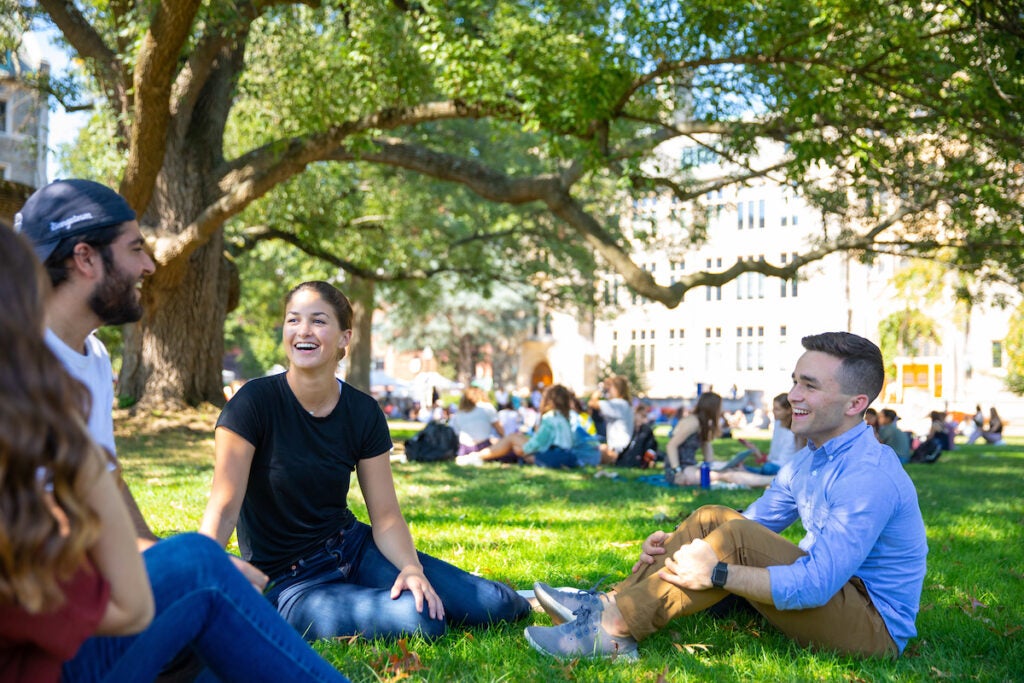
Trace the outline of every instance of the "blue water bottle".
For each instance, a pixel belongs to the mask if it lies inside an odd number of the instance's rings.
[[[708,489],[710,488],[710,473],[711,469],[708,461],[701,462],[700,471],[700,482],[701,488]]]

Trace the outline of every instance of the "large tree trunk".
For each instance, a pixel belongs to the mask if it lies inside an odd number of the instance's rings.
[[[345,292],[353,306],[353,335],[349,348],[347,382],[360,390],[369,392],[372,355],[371,335],[372,329],[372,319],[375,303],[375,293],[376,285],[374,281],[350,274],[345,288]]]
[[[142,399],[145,407],[178,407],[182,404],[195,405],[204,402],[223,402],[221,370],[224,350],[223,328],[234,286],[232,273],[223,254],[222,238],[219,233],[212,241],[192,254],[179,284],[170,284],[166,278],[153,277],[144,290],[145,315],[125,336],[124,358],[119,384],[119,395],[130,400]]]
[[[123,365],[119,383],[119,397],[138,401],[145,408],[173,408],[209,402],[223,404],[222,373],[224,350],[224,324],[228,312],[237,304],[239,291],[237,271],[224,254],[223,230],[218,230],[207,242],[188,257],[157,265],[156,273],[146,280],[143,289],[144,316],[125,336]],[[237,44],[224,47],[186,122],[174,120],[169,131],[162,167],[157,178],[150,203],[140,222],[146,230],[156,228],[160,234],[177,234],[218,198],[217,170],[222,162],[223,134],[233,92],[235,78],[243,62],[244,39],[240,36]]]

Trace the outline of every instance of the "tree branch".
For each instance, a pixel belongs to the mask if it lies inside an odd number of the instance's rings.
[[[129,109],[128,90],[128,78],[123,64],[120,59],[78,9],[71,0],[39,0],[40,5],[57,26],[67,41],[82,59],[91,61],[94,66],[94,72],[100,87],[108,100],[116,106],[118,111],[124,113]]]
[[[174,277],[173,263],[187,258],[210,239],[226,220],[272,189],[278,184],[299,173],[310,163],[334,158],[334,152],[350,136],[378,129],[385,130],[427,122],[454,119],[479,118],[501,111],[494,108],[449,101],[422,104],[413,107],[389,109],[332,127],[321,133],[272,142],[248,153],[228,165],[219,182],[220,197],[212,202],[182,232],[172,235],[159,235],[155,241],[154,250],[157,262],[163,266],[164,276]],[[360,155],[351,154],[348,160],[357,160]]]
[[[162,0],[157,6],[149,28],[144,36],[138,53],[134,75],[134,108],[127,162],[120,188],[121,193],[141,216],[150,202],[157,175],[163,165],[170,115],[170,93],[180,54],[190,34],[201,0]]]
[[[240,248],[241,251],[247,251],[260,241],[277,240],[290,244],[311,257],[321,260],[358,277],[377,282],[396,282],[414,280],[425,280],[442,273],[472,274],[477,272],[475,268],[465,267],[443,266],[431,269],[381,272],[374,268],[366,268],[310,243],[295,234],[266,226],[253,226],[243,231],[245,242]]]

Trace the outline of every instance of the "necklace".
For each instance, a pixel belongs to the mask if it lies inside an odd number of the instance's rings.
[[[312,416],[317,416],[320,412],[328,407],[332,402],[336,403],[338,396],[340,396],[341,387],[340,383],[337,383],[338,394],[329,395],[328,398],[311,409],[307,409],[307,412]]]

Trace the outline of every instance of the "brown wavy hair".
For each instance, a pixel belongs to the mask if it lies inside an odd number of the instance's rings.
[[[561,414],[567,419],[569,419],[572,406],[573,394],[569,389],[560,384],[554,384],[546,389],[543,395],[540,410],[542,414],[552,410]]]
[[[694,409],[694,414],[698,421],[698,428],[699,442],[704,443],[713,440],[720,430],[720,424],[722,400],[720,395],[714,392],[708,391],[701,394]]]
[[[63,603],[64,595],[60,585],[82,567],[87,551],[99,536],[99,519],[86,500],[87,493],[103,473],[104,463],[100,449],[91,440],[85,423],[90,397],[84,386],[70,377],[43,340],[43,311],[44,275],[28,242],[0,223],[0,331],[0,457],[0,603],[16,604],[32,614],[52,609]]]

